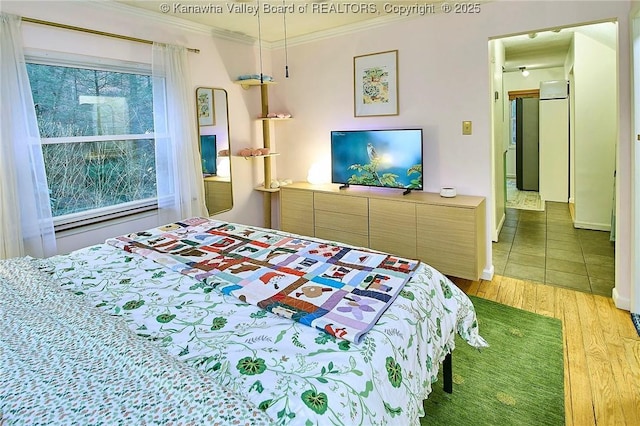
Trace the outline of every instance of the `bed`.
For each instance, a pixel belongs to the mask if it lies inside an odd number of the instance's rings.
[[[49,292],[75,300],[98,313],[144,339],[123,339],[123,347],[132,340],[145,347],[174,368],[179,359],[180,373],[196,386],[215,386],[227,399],[223,405],[214,397],[209,401],[217,407],[229,407],[231,414],[214,413],[220,424],[258,424],[305,425],[318,424],[417,425],[424,414],[422,402],[428,397],[444,359],[453,351],[455,333],[477,349],[487,346],[478,331],[474,308],[467,296],[442,274],[423,263],[332,242],[287,233],[202,218],[191,219],[111,239],[105,243],[46,259],[20,259],[22,269],[38,275]],[[10,271],[17,260],[1,262],[2,284],[18,279]],[[6,396],[0,399],[6,420],[11,420]],[[3,378],[0,385],[15,389],[16,384]],[[322,258],[329,259],[326,264],[314,262]],[[341,292],[341,301],[330,299]],[[18,417],[34,413],[16,412]],[[3,335],[3,352],[8,347]],[[330,302],[336,309],[325,309]],[[50,330],[62,325],[59,320]],[[197,412],[198,406],[186,411]]]

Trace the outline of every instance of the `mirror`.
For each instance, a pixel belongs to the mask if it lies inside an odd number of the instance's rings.
[[[205,191],[205,201],[210,215],[214,215],[231,209],[233,205],[232,189],[230,167],[230,148],[227,94],[226,90],[220,88],[206,87],[197,87],[196,92],[196,108],[198,120],[197,125]]]

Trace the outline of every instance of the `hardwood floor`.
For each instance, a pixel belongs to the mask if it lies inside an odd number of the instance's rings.
[[[495,276],[492,281],[473,281],[451,278],[466,293],[532,312],[561,319],[563,325],[565,398],[566,425],[584,426],[593,425],[640,425],[640,339],[631,321],[629,312],[617,309],[611,298],[502,276]]]

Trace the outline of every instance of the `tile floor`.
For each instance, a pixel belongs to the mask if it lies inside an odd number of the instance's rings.
[[[528,280],[611,297],[611,292],[614,286],[614,243],[609,240],[610,232],[576,229],[573,226],[567,203],[547,202],[545,211],[536,211],[507,208],[505,221],[497,243],[493,243],[493,263],[497,275]]]

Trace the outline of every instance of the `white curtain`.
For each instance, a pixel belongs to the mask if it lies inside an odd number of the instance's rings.
[[[177,46],[154,43],[152,59],[153,88],[154,129],[156,140],[156,168],[159,214],[159,222],[163,224],[195,216],[208,216],[204,198],[204,186],[196,127],[195,102],[195,91],[190,81],[190,73],[186,48]]]
[[[0,258],[8,258],[29,255],[43,258],[57,253],[48,188],[36,115],[25,63],[20,25],[20,17],[0,13],[0,209]]]

